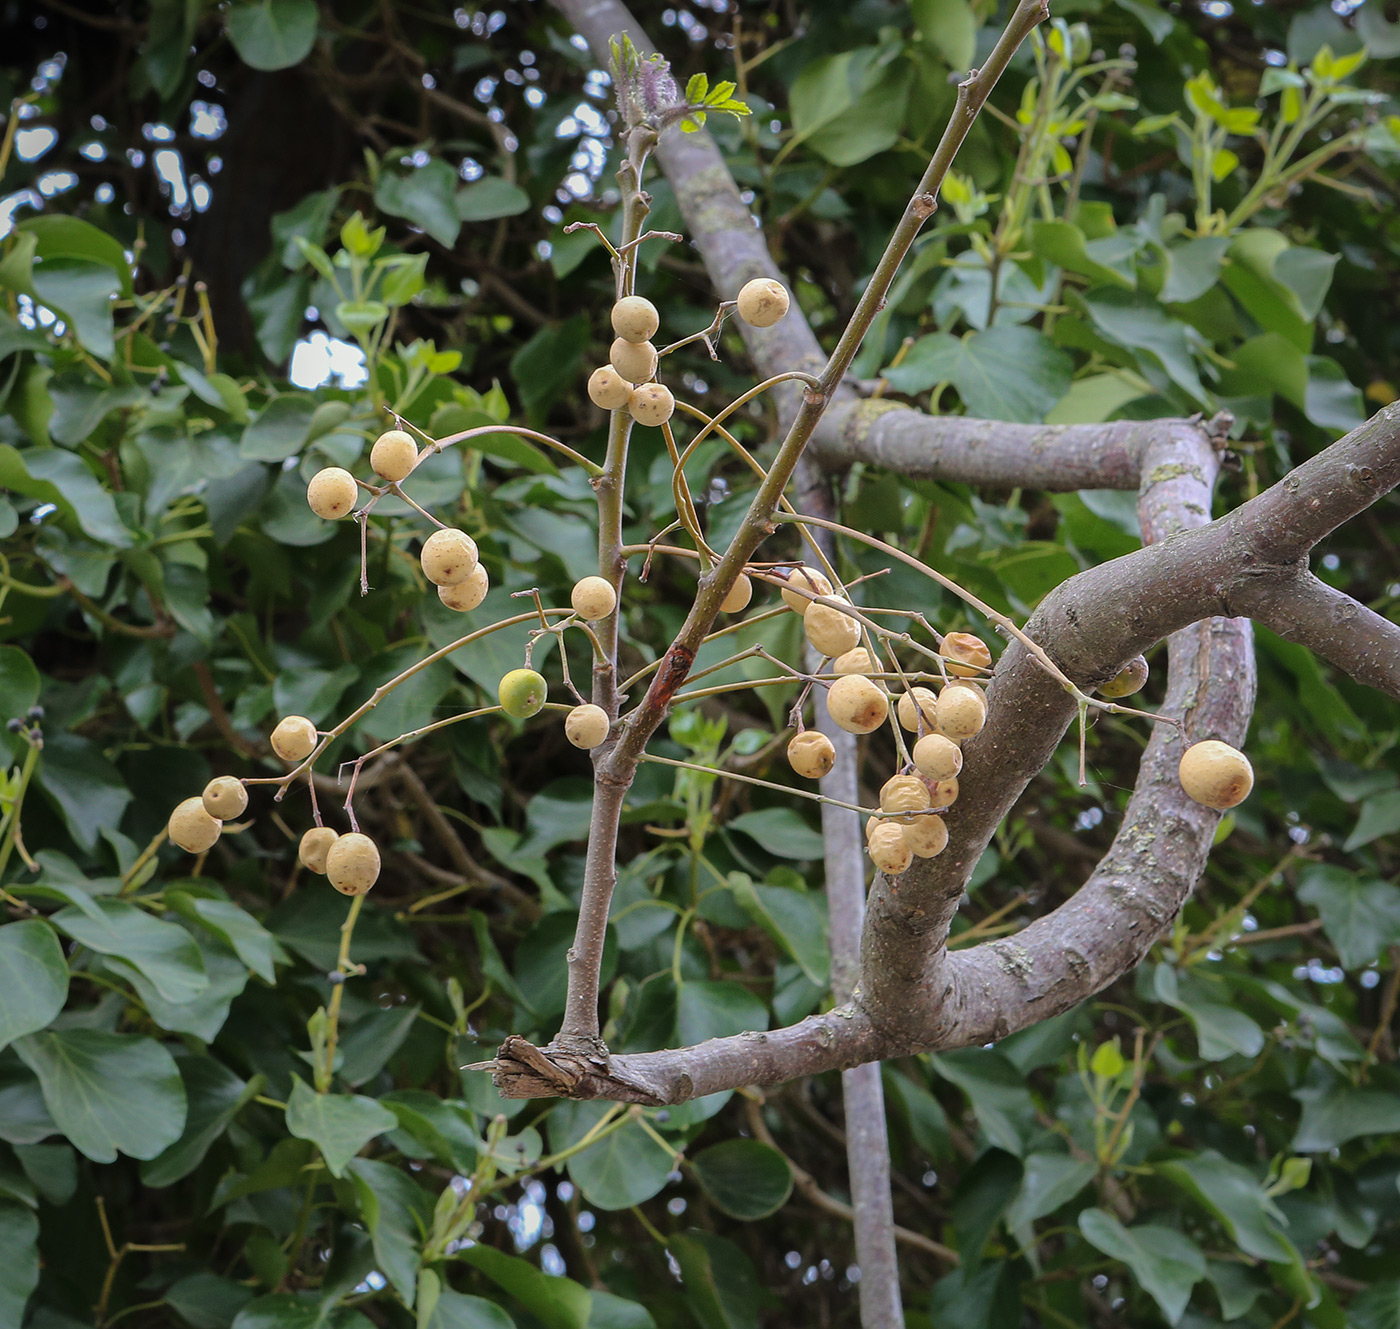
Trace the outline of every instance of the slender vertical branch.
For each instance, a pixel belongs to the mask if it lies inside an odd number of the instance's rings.
[[[857,349],[887,297],[898,270],[925,221],[936,211],[938,194],[948,170],[986,100],[1020,44],[1048,14],[1047,0],[1020,0],[985,64],[959,85],[955,107],[943,135],[815,387],[806,387],[800,406],[740,528],[718,565],[700,579],[696,599],[641,702],[622,722],[622,733],[613,745],[599,749],[595,764],[595,802],[578,931],[570,957],[567,1017],[556,1043],[599,1051],[597,1001],[605,922],[615,875],[615,862],[601,862],[602,847],[615,844],[623,800],[647,742],[662,722],[724,600],[754,551],[771,530],[771,519],[824,410],[849,369]],[[640,195],[640,165],[652,145],[634,132],[629,144],[629,164],[637,159],[637,177],[630,181],[620,172],[626,201],[629,184]],[[641,225],[634,208],[625,214],[626,223]],[[624,269],[619,292],[630,291]],[[624,243],[636,237],[625,232]]]

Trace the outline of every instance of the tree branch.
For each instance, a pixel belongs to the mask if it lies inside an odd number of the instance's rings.
[[[948,954],[940,944],[972,867],[996,825],[1058,742],[1075,713],[1072,700],[1017,642],[1003,653],[988,691],[988,726],[967,745],[960,797],[945,854],[891,882],[877,877],[867,916],[861,984],[851,1002],[785,1029],[709,1041],[694,1047],[620,1056],[548,1092],[663,1104],[746,1084],[761,1085],[919,1051],[979,1045],[1067,1009],[1130,971],[1167,928],[1201,873],[1220,815],[1187,799],[1175,775],[1183,737],[1163,726],[1154,733],[1143,760],[1136,789],[1114,844],[1076,896],[1014,937]],[[1319,511],[1340,522],[1400,482],[1400,407],[1390,407],[1256,498],[1210,525],[1189,529],[1206,515],[1213,457],[1205,450],[1194,460],[1149,454],[1140,510],[1151,545],[1069,579],[1042,602],[1026,629],[1080,685],[1104,681],[1125,661],[1171,632],[1167,715],[1180,715],[1188,742],[1213,735],[1239,743],[1252,708],[1254,680],[1248,623],[1216,617],[1252,600],[1261,584],[1299,581],[1299,543],[1331,533]],[[504,1095],[530,1094],[527,1082],[497,1058],[497,1083]]]

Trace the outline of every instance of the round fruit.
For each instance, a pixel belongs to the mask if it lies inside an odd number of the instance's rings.
[[[828,596],[832,595],[833,589],[831,582],[820,570],[807,566],[788,570],[787,581],[789,586],[796,586],[808,591],[813,595]],[[795,591],[784,588],[781,593],[784,601],[790,609],[801,615],[805,613],[808,607],[812,602],[810,598]]]
[[[985,723],[987,709],[986,702],[980,690],[968,686],[955,684],[945,687],[937,699],[936,712],[937,731],[952,740],[961,742],[974,736],[981,731]]]
[[[963,758],[960,746],[942,734],[930,733],[918,740],[913,749],[912,755],[915,765],[922,774],[936,781],[956,777],[962,768]]]
[[[413,471],[418,459],[418,449],[415,440],[405,431],[394,429],[379,435],[371,450],[370,465],[377,475],[391,483],[403,480]]]
[[[915,687],[900,695],[897,704],[897,716],[902,727],[911,732],[918,732],[921,718],[924,732],[932,732],[934,728],[937,694],[927,687]]]
[[[633,385],[626,380],[609,364],[598,368],[591,374],[587,384],[587,393],[594,404],[604,410],[616,410],[627,406],[633,391]]]
[[[803,625],[808,642],[824,657],[835,658],[843,655],[854,648],[860,640],[860,625],[857,620],[841,610],[831,606],[812,602],[803,614]]]
[[[322,875],[326,873],[326,861],[329,850],[339,837],[334,829],[327,827],[312,827],[304,833],[299,844],[298,857],[301,864],[311,871]]]
[[[722,612],[732,614],[740,612],[746,608],[751,600],[753,587],[750,578],[746,575],[741,573],[736,579],[721,604]]]
[[[358,489],[353,476],[345,469],[338,467],[328,467],[317,472],[308,484],[307,501],[314,514],[326,520],[337,520],[348,515],[354,509],[358,496]]]
[[[950,807],[957,800],[959,793],[959,780],[955,777],[950,777],[936,782],[930,793],[930,807],[935,811],[942,811]]]
[[[894,823],[885,822],[875,828],[869,840],[868,851],[877,868],[887,876],[896,876],[908,869],[912,861],[912,851],[904,836],[904,828]]]
[[[753,326],[766,328],[772,326],[782,319],[788,311],[790,300],[788,292],[781,283],[771,278],[756,278],[746,283],[737,294],[737,312],[743,320]]]
[[[946,824],[940,816],[927,814],[913,819],[901,829],[905,842],[913,854],[922,858],[936,857],[946,846],[949,838]]]
[[[450,585],[439,585],[437,589],[441,603],[450,609],[461,612],[468,612],[478,607],[484,600],[489,589],[489,576],[483,564],[479,563],[463,581]]]
[[[607,737],[610,727],[609,717],[602,707],[589,703],[574,707],[565,718],[564,726],[566,738],[575,747],[590,750],[600,745]]]
[[[284,760],[291,762],[300,762],[309,757],[316,745],[317,735],[315,727],[309,719],[303,716],[293,715],[283,717],[273,730],[270,741],[275,753]]]
[[[1191,799],[1205,806],[1222,811],[1236,806],[1246,798],[1252,789],[1254,778],[1251,764],[1243,753],[1221,741],[1212,739],[1196,743],[1185,750],[1179,764],[1179,778],[1183,789]]]
[[[617,336],[631,343],[646,343],[659,329],[659,314],[652,302],[643,297],[633,295],[625,297],[616,302],[611,311],[611,321],[613,329]]]
[[[601,576],[590,576],[582,579],[575,585],[571,593],[571,605],[578,615],[588,621],[596,621],[607,617],[616,608],[617,596],[613,586]]]
[[[990,650],[980,638],[968,633],[954,632],[944,638],[940,652],[947,663],[948,672],[958,677],[974,677],[979,675],[992,664]]]
[[[505,713],[517,719],[525,719],[537,714],[544,706],[547,695],[547,683],[543,676],[532,669],[521,668],[510,671],[502,677],[498,686],[498,699]]]
[[[837,657],[833,662],[832,669],[838,675],[860,674],[867,675],[877,671],[867,648],[857,647]]]
[[[609,356],[610,364],[625,381],[632,384],[645,384],[654,377],[657,365],[657,351],[648,339],[636,344],[619,336],[611,345]]]
[[[814,730],[808,730],[793,736],[787,747],[788,760],[795,773],[808,779],[817,779],[832,771],[835,761],[835,747],[826,735]]]
[[[372,838],[358,832],[352,832],[335,839],[326,853],[325,872],[332,885],[343,894],[351,896],[363,896],[373,887],[378,878],[381,865],[379,852]]]
[[[835,723],[848,732],[863,734],[872,732],[881,726],[888,717],[889,703],[887,694],[863,675],[848,675],[838,679],[827,692],[826,702],[828,711]]]
[[[437,586],[455,585],[466,580],[478,564],[478,550],[475,541],[463,531],[453,528],[436,530],[424,543],[420,553],[420,563],[425,576]]]
[[[887,822],[882,818],[877,815],[868,816],[865,826],[865,838],[868,844],[876,828],[882,825],[889,824],[897,824],[892,822]]]
[[[911,775],[897,775],[885,782],[880,791],[880,805],[882,813],[891,817],[906,813],[920,812],[930,807],[931,801],[929,788],[921,778]]]
[[[222,821],[235,818],[243,813],[248,804],[248,796],[243,782],[234,777],[223,776],[212,779],[206,786],[202,795],[202,805],[210,816]]]
[[[205,852],[218,840],[222,827],[221,821],[212,816],[205,808],[202,799],[198,796],[184,799],[172,812],[167,823],[167,831],[170,841],[187,852],[196,854]]]
[[[658,383],[645,383],[634,390],[629,400],[628,409],[636,423],[649,427],[658,427],[669,421],[675,410],[674,396],[668,388]]]
[[[1101,696],[1108,699],[1117,699],[1136,694],[1145,684],[1149,675],[1149,666],[1144,656],[1138,655],[1128,662],[1114,678],[1100,686],[1098,690]]]

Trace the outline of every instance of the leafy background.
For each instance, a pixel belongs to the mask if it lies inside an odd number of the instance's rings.
[[[411,513],[379,508],[363,600],[354,532],[316,521],[302,500],[309,473],[359,461],[388,404],[437,434],[507,419],[541,424],[596,457],[603,429],[581,386],[606,344],[607,262],[568,220],[612,221],[607,78],[547,10],[138,1],[7,7],[0,15],[7,142],[0,249],[0,720],[43,706],[43,749],[7,733],[0,940],[0,1323],[56,1329],[117,1323],[223,1329],[837,1325],[857,1322],[837,1079],[638,1114],[600,1104],[503,1103],[470,1064],[510,1031],[547,1038],[558,1022],[589,807],[588,765],[550,720],[454,725],[365,771],[359,814],[385,848],[385,873],[354,933],[332,1092],[313,1087],[346,901],[294,866],[308,805],[255,794],[248,823],[202,863],[150,845],[172,806],[216,773],[272,773],[265,734],[280,713],[335,718],[458,627],[418,578]],[[1194,902],[1136,976],[1067,1015],[991,1047],[905,1060],[885,1067],[910,1323],[1400,1326],[1400,1078],[1395,1068],[1400,790],[1396,708],[1261,631],[1255,796],[1230,819]],[[892,395],[999,419],[1086,421],[1230,409],[1239,423],[1222,508],[1248,496],[1397,394],[1396,15],[1383,3],[1244,5],[1060,2],[1058,85],[1024,57],[999,89],[858,368]],[[682,72],[732,77],[738,33],[752,118],[713,127],[804,309],[824,338],[838,331],[952,101],[949,79],[992,40],[998,5],[970,0],[731,6],[637,11]],[[637,1051],[791,1021],[821,1006],[828,977],[817,821],[794,801],[651,767],[633,792],[605,971],[609,1044]],[[1137,544],[1128,495],[981,492],[861,470],[843,482],[845,520],[914,549],[1003,610],[1022,614],[1063,577]],[[594,561],[589,487],[529,444],[498,435],[432,464],[418,495],[477,537],[496,588],[473,622],[502,616],[529,585],[556,603]],[[1091,735],[1091,788],[1076,787],[1072,753],[1038,777],[980,865],[953,944],[1011,931],[1069,894],[1108,842],[1135,773],[1140,731],[1102,720]],[[344,737],[337,758],[477,704],[524,645],[505,633],[424,672]],[[658,751],[781,779],[781,689],[678,713]],[[1318,570],[1385,614],[1400,600],[1400,522],[1393,498],[1326,543]],[[692,589],[685,569],[661,562],[626,594],[626,659],[639,667],[662,649]],[[1331,176],[1251,198],[1267,142],[1314,87],[1326,92],[1299,154],[1334,145]],[[705,326],[714,296],[691,249],[649,249],[645,289],[678,333]],[[640,433],[629,478],[629,531],[643,539],[668,520],[671,473],[658,439]],[[714,448],[695,464],[712,539],[733,528],[751,481]],[[743,350],[726,336],[723,359],[683,358],[671,381],[712,408],[746,385]],[[879,585],[951,628],[982,626],[895,571]],[[795,651],[792,617],[758,624],[749,639]],[[670,186],[656,179],[653,225],[679,225]],[[756,407],[739,432],[761,448],[774,423]]]

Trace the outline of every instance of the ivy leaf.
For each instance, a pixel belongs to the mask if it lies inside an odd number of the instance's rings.
[[[1205,1257],[1193,1241],[1175,1229],[1154,1225],[1141,1225],[1127,1229],[1113,1215],[1102,1209],[1092,1208],[1081,1212],[1078,1222],[1084,1237],[1100,1251],[1127,1264],[1140,1284],[1157,1302],[1169,1323],[1175,1324],[1184,1312],[1195,1283],[1206,1276]]]
[[[1346,970],[1358,970],[1375,961],[1387,946],[1400,940],[1400,892],[1393,883],[1365,877],[1330,864],[1311,864],[1302,875],[1297,897],[1317,909],[1328,938],[1336,949],[1342,965]],[[1366,806],[1379,799],[1390,798],[1400,806],[1400,792],[1394,791],[1369,798],[1363,806],[1363,822]]]
[[[18,1038],[45,1028],[62,1009],[67,996],[69,979],[68,967],[56,934],[46,921],[31,919],[0,926],[0,972],[5,978],[0,984],[0,1049]]]
[[[316,1143],[332,1176],[342,1177],[350,1160],[375,1136],[397,1128],[397,1119],[393,1113],[369,1097],[317,1093],[296,1076],[286,1110],[287,1128],[292,1136]]]
[[[629,1121],[568,1160],[568,1174],[591,1204],[602,1210],[622,1210],[654,1197],[665,1185],[675,1163],[674,1153],[663,1147],[638,1122]],[[550,1114],[550,1144],[555,1152],[571,1147],[596,1125],[612,1106],[606,1103],[580,1103],[557,1106]]]
[[[418,1239],[432,1221],[433,1205],[427,1193],[400,1170],[388,1164],[368,1159],[354,1158],[349,1161],[349,1171],[366,1225],[369,1229],[377,1262],[410,1310],[415,1302],[419,1266]]]
[[[478,1244],[459,1251],[456,1257],[475,1267],[513,1296],[547,1329],[587,1329],[591,1313],[591,1298],[587,1289],[570,1279],[542,1272],[527,1261],[492,1248]]]
[[[184,1088],[173,1057],[159,1044],[147,1037],[78,1028],[35,1033],[17,1041],[14,1049],[39,1079],[46,1107],[57,1127],[81,1153],[98,1163],[111,1163],[119,1152],[142,1160],[156,1157],[182,1134],[188,1110]]]
[[[745,1221],[753,1221],[769,1217],[787,1202],[793,1187],[792,1170],[786,1158],[775,1149],[757,1140],[736,1138],[711,1146],[692,1158],[692,1166],[703,1189],[719,1209],[733,1217]]]
[[[64,908],[51,917],[54,925],[90,950],[122,960],[141,973],[163,999],[176,1006],[195,1000],[210,983],[198,946],[181,926],[159,920],[127,901],[102,898],[95,901],[96,915],[75,906]]]
[[[318,24],[318,11],[314,0],[260,0],[256,3],[238,4],[229,11],[227,19],[228,34],[241,59],[253,69],[270,72],[298,65],[309,53],[314,43]]]
[[[0,487],[48,503],[52,503],[87,534],[101,543],[124,549],[132,546],[133,538],[120,519],[111,494],[105,490],[79,456],[65,449],[53,447],[31,448],[20,452],[8,444],[0,445]]]
[[[5,1251],[5,1259],[0,1262],[0,1323],[18,1326],[23,1322],[26,1305],[39,1280],[40,1266],[38,1245],[39,1227],[37,1216],[26,1206],[4,1199],[0,1204],[0,1247]]]

